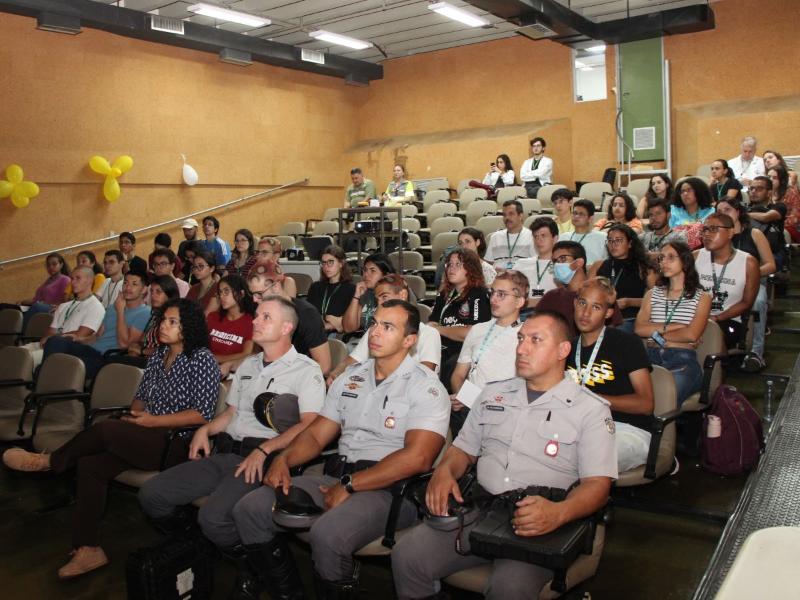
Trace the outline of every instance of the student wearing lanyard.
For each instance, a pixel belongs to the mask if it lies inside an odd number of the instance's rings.
[[[102,304],[106,309],[113,305],[123,285],[123,266],[125,263],[124,255],[118,250],[110,250],[105,253],[103,262],[104,272],[106,278],[102,286],[98,291],[98,295]]]
[[[538,191],[543,185],[547,185],[551,183],[553,167],[553,160],[544,155],[546,147],[546,141],[540,137],[535,137],[530,141],[531,157],[524,162],[521,168],[520,174],[520,178],[526,189],[528,198],[536,198]]]
[[[562,236],[562,240],[574,241],[580,244],[585,248],[587,257],[587,263],[590,265],[599,260],[603,260],[607,257],[606,244],[606,234],[592,229],[591,223],[591,219],[595,212],[595,207],[591,201],[583,199],[578,199],[573,202],[572,213],[572,222],[574,227],[574,231],[568,234]]]
[[[453,437],[457,436],[470,411],[456,397],[466,381],[480,390],[491,381],[498,381],[512,378],[516,375],[514,364],[509,358],[515,351],[517,342],[517,332],[520,326],[519,316],[528,295],[529,284],[527,279],[520,271],[504,271],[496,277],[490,289],[490,303],[493,318],[489,321],[474,325],[467,335],[451,378],[451,409],[450,424]]]
[[[646,342],[648,355],[652,364],[661,366],[671,371],[675,379],[679,404],[700,389],[702,382],[702,369],[699,364],[695,350],[703,334],[711,311],[711,296],[701,287],[693,256],[688,246],[682,241],[671,241],[663,246],[660,255],[660,276],[655,286],[646,293],[635,323],[635,333]]]
[[[534,255],[532,234],[529,230],[524,228],[524,213],[522,205],[518,200],[510,200],[503,203],[502,211],[505,228],[492,234],[489,240],[487,250],[484,257],[487,261],[492,262],[497,269],[514,269],[516,261],[521,258],[528,258]]]
[[[573,342],[573,351],[567,360],[567,370],[581,386],[599,395],[610,402],[616,431],[615,441],[617,449],[619,471],[623,472],[646,463],[651,435],[645,429],[649,415],[653,413],[653,392],[650,374],[651,366],[644,347],[634,335],[619,328],[606,327],[606,322],[613,314],[616,292],[606,277],[594,277],[585,281],[580,288],[574,304],[574,319],[580,334]]]
[[[527,277],[530,289],[527,307],[535,307],[546,292],[555,289],[556,285],[553,274],[552,248],[558,240],[558,227],[555,221],[550,217],[538,217],[530,226],[534,241],[535,257],[517,261],[516,269]]]
[[[723,159],[717,159],[711,163],[710,169],[711,173],[711,182],[709,186],[714,201],[717,202],[724,199],[741,199],[742,184],[734,177],[733,172],[728,165],[727,161]]]
[[[351,275],[346,263],[346,256],[342,248],[332,245],[325,248],[321,256],[320,267],[320,279],[312,284],[308,293],[307,300],[320,311],[325,324],[325,330],[329,333],[342,332],[342,318],[355,293],[355,286],[352,282]]]
[[[648,230],[639,236],[646,250],[650,255],[651,259],[656,259],[660,252],[662,246],[672,240],[676,240],[686,242],[686,236],[685,232],[673,230],[670,226],[669,222],[671,213],[671,207],[668,200],[661,198],[654,198],[648,202],[648,211],[649,219]]]
[[[656,274],[650,265],[650,260],[641,242],[633,229],[624,224],[615,224],[609,230],[607,236],[607,246],[610,257],[604,261],[599,261],[592,265],[589,271],[589,277],[600,275],[609,278],[616,292],[618,305],[626,322],[621,326],[628,332],[633,332],[635,318],[640,306],[645,292],[655,284]]]

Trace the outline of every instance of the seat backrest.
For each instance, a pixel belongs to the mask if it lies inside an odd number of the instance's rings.
[[[424,323],[428,323],[430,316],[432,312],[432,308],[424,304],[418,303],[417,306],[420,316],[420,321]]]
[[[441,202],[435,204],[428,209],[427,214],[427,221],[429,228],[433,222],[433,221],[442,217],[455,215],[456,209],[456,205],[449,202]]]
[[[540,188],[537,193],[537,198],[540,202],[543,208],[548,207],[552,207],[552,195],[556,190],[561,189],[567,187],[567,186],[560,184],[548,184]]]
[[[407,240],[409,250],[414,250],[422,244],[420,236],[416,233],[411,232],[407,234]]]
[[[459,205],[460,210],[465,210],[473,202],[477,200],[483,200],[487,199],[487,190],[480,188],[467,188],[460,193],[459,198]]]
[[[449,216],[442,217],[432,222],[430,236],[432,241],[438,234],[444,232],[459,232],[463,227],[463,222],[459,217]]]
[[[143,375],[143,371],[135,366],[116,363],[110,363],[101,368],[94,380],[92,388],[91,404],[92,408],[106,408],[130,405],[137,391]]]
[[[83,429],[85,417],[84,405],[79,400],[68,400],[48,404],[41,408],[38,413],[37,432],[33,437],[32,444],[35,450],[52,452],[62,445]],[[49,356],[42,364],[36,386],[36,392],[65,391],[83,392],[85,379],[85,367],[83,362],[76,357],[66,354],[56,353]]]
[[[0,381],[15,380],[32,381],[33,371],[33,359],[31,354],[27,349],[13,346],[0,347]],[[19,410],[21,415],[24,400],[30,390],[24,386],[17,386],[13,387],[0,388],[0,410]]]
[[[411,217],[404,217],[402,220],[402,229],[411,232],[417,232],[421,226],[420,222],[417,218]]]
[[[527,198],[527,190],[522,186],[507,186],[497,190],[496,200],[499,207],[506,201],[521,198]]]
[[[430,180],[425,183],[424,186],[427,191],[439,191],[441,190],[449,192],[448,188],[450,187],[448,179],[443,178],[435,178],[437,179]]]
[[[53,315],[46,312],[34,314],[28,321],[24,329],[23,336],[30,338],[42,338],[47,334],[53,319]]]
[[[413,251],[403,251],[402,256],[402,263],[403,271],[416,270],[421,269],[424,264],[423,256],[419,252]],[[400,272],[399,261],[399,252],[396,251],[389,254],[389,258],[391,263],[397,272]]]
[[[657,365],[653,365],[653,370],[651,374],[651,378],[654,394],[654,415],[662,415],[677,409],[677,390],[674,377],[669,370]],[[673,454],[676,436],[674,421],[668,425],[664,432],[661,444],[671,443]]]
[[[289,275],[295,282],[298,296],[306,296],[313,282],[313,280],[311,276],[305,273],[292,273]]]
[[[21,311],[13,308],[0,309],[0,347],[7,346],[11,346],[15,345],[17,338],[22,332],[23,315]]]
[[[279,235],[290,235],[294,236],[301,235],[305,233],[305,224],[301,222],[287,222],[280,226],[279,231]]]
[[[475,227],[484,233],[487,239],[493,233],[504,228],[503,216],[493,215],[481,217],[476,223]]]
[[[288,249],[296,246],[296,241],[294,236],[290,235],[279,235],[275,238],[280,242],[281,246],[282,252],[284,252]]]
[[[474,226],[481,217],[489,215],[495,215],[497,211],[497,203],[490,200],[477,200],[470,204],[470,205],[466,210],[466,226]]]
[[[627,186],[626,190],[629,195],[634,195],[638,198],[644,197],[647,192],[649,188],[650,182],[650,178],[643,178],[641,179],[635,179],[629,182]]]
[[[714,321],[709,320],[703,333],[702,338],[696,350],[697,358],[700,365],[702,367],[706,357],[710,354],[718,354],[726,351],[723,333],[718,324]],[[716,363],[711,379],[709,390],[709,398],[711,398],[716,390],[722,382],[722,370],[720,363]]]
[[[468,179],[461,179],[458,184],[457,187],[457,192],[460,197],[464,191],[469,188],[469,183],[471,180],[467,178]]]
[[[323,221],[337,221],[339,215],[338,210],[339,212],[339,207],[333,207],[325,210],[323,214]]]
[[[335,367],[341,364],[346,359],[348,352],[346,344],[340,340],[333,338],[329,338],[328,342],[331,358],[331,365]]]
[[[36,385],[35,391],[40,393],[66,390],[82,392],[84,388],[85,376],[85,365],[78,357],[60,353],[53,353],[42,363]]]
[[[443,253],[448,247],[457,245],[458,237],[458,232],[442,232],[435,236],[432,236],[432,246],[431,251],[432,263],[435,267],[437,265]]]
[[[519,200],[523,207],[523,212],[525,215],[529,215],[541,212],[541,202],[537,199],[530,199],[526,198]]]
[[[450,200],[450,195],[449,190],[435,189],[427,191],[424,197],[423,204],[424,209],[426,213],[430,206],[438,202],[446,202]]]
[[[711,174],[711,168],[710,164],[704,164],[698,166],[696,170],[696,175],[699,177],[710,178]]]
[[[590,182],[582,185],[578,193],[580,197],[592,201],[596,206],[600,206],[603,201],[603,193],[613,193],[612,185],[604,182]]]
[[[416,205],[410,203],[406,203],[400,206],[401,212],[403,217],[415,217],[418,212],[418,209]]]
[[[312,232],[314,236],[327,235],[334,235],[339,233],[339,226],[338,222],[334,221],[329,221],[325,220],[316,223]]]
[[[404,275],[410,289],[418,300],[424,299],[426,294],[426,282],[421,276],[415,275]],[[418,303],[418,307],[421,310],[422,305]]]

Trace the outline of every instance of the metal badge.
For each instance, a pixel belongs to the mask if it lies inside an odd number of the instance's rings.
[[[384,424],[385,428],[391,429],[395,428],[396,424],[396,419],[392,416],[388,416],[385,420]]]
[[[609,434],[614,434],[615,432],[615,423],[612,418],[605,418],[604,422],[607,430]]]
[[[557,440],[549,440],[544,449],[545,454],[550,457],[556,457],[558,453],[559,449],[559,445]]]

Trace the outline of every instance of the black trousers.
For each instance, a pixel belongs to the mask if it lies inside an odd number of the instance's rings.
[[[58,474],[73,468],[77,468],[77,503],[74,515],[72,542],[75,549],[81,546],[99,546],[100,525],[106,502],[108,483],[125,470],[133,468],[145,470],[159,470],[168,442],[167,430],[162,428],[148,428],[115,419],[110,419],[98,423],[77,435],[51,455],[51,469]],[[175,440],[170,451],[170,463],[182,462],[188,455],[188,446],[182,441]]]

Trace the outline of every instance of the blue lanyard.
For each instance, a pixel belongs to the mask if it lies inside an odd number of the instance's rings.
[[[590,376],[592,368],[599,350],[604,338],[605,326],[604,326],[596,342],[593,350],[590,356],[589,361],[583,371],[581,368],[581,338],[579,337],[576,344],[575,356],[574,357],[579,386],[585,386]]]

